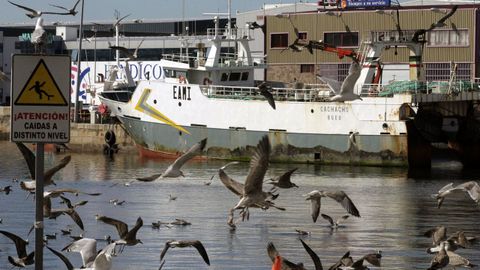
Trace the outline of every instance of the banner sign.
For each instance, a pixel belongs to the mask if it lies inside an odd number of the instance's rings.
[[[364,8],[389,7],[392,1],[388,0],[342,0],[342,8]]]

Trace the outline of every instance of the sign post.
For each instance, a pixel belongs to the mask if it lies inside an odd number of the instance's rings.
[[[35,224],[35,270],[43,270],[43,202],[44,180],[44,143],[67,143],[70,139],[70,74],[71,62],[69,56],[52,56],[15,54],[13,57],[11,97],[11,127],[10,138],[12,142],[25,142],[36,143],[36,159],[35,163],[36,199]]]

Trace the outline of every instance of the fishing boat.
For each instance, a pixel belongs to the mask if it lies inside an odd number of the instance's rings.
[[[466,165],[477,162],[479,154],[480,128],[476,107],[480,98],[480,92],[477,84],[452,80],[448,82],[426,82],[422,64],[422,57],[425,40],[424,34],[413,31],[403,31],[401,35],[396,31],[377,32],[365,41],[357,51],[338,50],[324,44],[305,42],[302,46],[326,50],[354,59],[350,73],[340,87],[340,93],[335,93],[334,83],[328,82],[310,85],[299,83],[292,85],[269,83],[266,91],[272,95],[276,107],[271,106],[254,80],[253,71],[257,68],[267,68],[264,59],[253,59],[248,45],[250,29],[220,28],[217,20],[214,28],[208,30],[208,38],[212,44],[207,52],[199,48],[195,56],[183,55],[165,55],[161,62],[161,78],[154,80],[139,80],[129,100],[102,100],[106,105],[118,107],[117,116],[138,147],[141,155],[151,157],[174,158],[191,145],[205,138],[209,139],[203,156],[211,159],[248,160],[262,135],[268,134],[272,147],[271,162],[287,162],[358,165],[427,167],[431,165],[432,144],[441,144],[453,149]],[[386,86],[377,82],[381,72],[380,57],[384,49],[403,45],[410,49],[410,81],[394,81]],[[223,43],[237,43],[236,53],[224,53],[222,49]]]

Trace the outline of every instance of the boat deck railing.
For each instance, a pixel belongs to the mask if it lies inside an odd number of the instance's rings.
[[[207,60],[207,57],[200,57],[183,54],[175,53],[173,54],[163,54],[163,59],[171,61],[184,63],[189,64],[190,68],[196,68],[204,66]],[[240,57],[236,54],[230,53],[225,53],[220,55],[218,62],[216,67],[244,67],[248,66],[248,62],[246,57]],[[253,66],[260,68],[266,64],[265,57],[252,57]]]
[[[270,90],[275,100],[284,101],[327,101],[333,94],[327,84],[311,84],[302,89],[288,88],[273,88]],[[245,100],[258,99],[265,99],[260,93],[257,87],[247,87],[225,86],[211,85],[205,86],[200,86],[200,87],[204,95],[211,98],[241,99]]]
[[[373,84],[367,84],[363,85],[359,95],[362,97],[391,97],[395,94],[403,94],[435,96],[453,96],[462,93],[468,93],[475,92],[480,94],[479,83],[460,81],[451,83],[443,81],[426,82],[410,81],[398,81],[387,85]],[[328,101],[335,94],[327,84],[306,84],[301,88],[278,88],[276,87],[269,89],[275,100],[282,101],[291,101],[314,102]],[[221,85],[202,85],[200,87],[204,95],[210,98],[241,99],[247,100],[250,99],[264,99],[257,87],[219,86]],[[436,98],[432,100],[441,100]]]

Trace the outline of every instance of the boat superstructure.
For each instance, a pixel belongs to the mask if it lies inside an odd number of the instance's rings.
[[[331,84],[308,85],[300,83],[290,86],[271,84],[270,91],[276,103],[276,109],[272,108],[256,86],[253,77],[253,68],[266,68],[263,59],[252,59],[248,44],[250,29],[221,29],[217,23],[215,28],[208,31],[212,46],[206,53],[199,45],[196,56],[182,55],[166,55],[160,62],[162,75],[160,79],[139,81],[129,100],[121,103],[121,111],[117,115],[143,155],[174,157],[194,143],[208,136],[205,155],[210,158],[243,160],[250,158],[252,149],[264,134],[268,134],[273,147],[272,161],[283,162],[401,166],[430,166],[431,142],[454,146],[459,152],[475,158],[478,153],[467,152],[465,146],[478,145],[480,136],[474,137],[470,128],[479,134],[478,121],[474,118],[477,104],[480,99],[478,85],[470,83],[452,81],[445,83],[424,81],[422,62],[424,35],[413,32],[387,31],[370,36],[355,54],[354,64],[359,66],[358,70],[353,69],[341,86],[339,91],[353,90],[355,98],[332,102],[332,97],[337,94]],[[385,50],[396,46],[405,46],[411,49],[410,64],[410,81],[381,85],[378,79],[381,74],[381,53]],[[236,42],[238,50],[234,53],[222,51],[222,43]],[[432,121],[430,115],[436,116]]]

